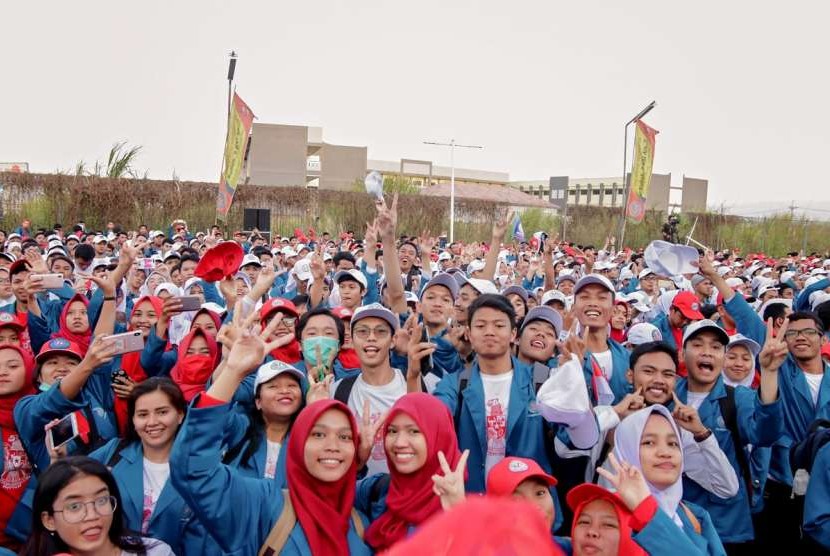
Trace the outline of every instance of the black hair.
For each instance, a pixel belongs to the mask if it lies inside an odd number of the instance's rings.
[[[517,329],[516,316],[515,311],[512,305],[505,296],[498,294],[482,294],[472,302],[468,308],[468,324],[472,323],[474,315],[477,311],[483,308],[490,308],[501,312],[508,316],[512,329]]]
[[[180,250],[181,260],[182,264],[187,261],[191,261],[197,263],[199,262],[199,258],[198,253],[194,252],[191,248],[187,248]]]
[[[420,250],[417,244],[412,241],[408,240],[403,240],[398,246],[398,251],[402,247],[406,245],[410,246],[415,250],[416,256],[420,256]]]
[[[713,304],[708,304],[708,303],[701,306],[700,310],[703,315],[705,319],[710,319],[717,311],[717,306]]]
[[[356,260],[354,256],[351,252],[347,251],[338,251],[332,258],[333,266],[337,267],[341,261],[345,260],[350,262],[354,265],[356,265]]]
[[[85,262],[91,262],[95,257],[95,253],[94,248],[92,245],[85,243],[80,243],[76,248],[74,254],[75,258],[83,260]]]
[[[764,310],[762,318],[765,323],[769,318],[773,318],[775,321],[779,318],[784,318],[786,315],[786,311],[788,307],[783,303],[770,303]]]
[[[146,554],[146,548],[139,534],[130,531],[125,526],[121,496],[114,477],[104,464],[85,456],[70,456],[59,460],[52,464],[39,476],[32,506],[32,531],[26,544],[19,554],[30,556],[45,556],[65,552],[70,552],[71,548],[63,541],[57,533],[47,530],[43,524],[40,514],[45,513],[54,516],[55,510],[53,506],[61,491],[78,477],[91,476],[99,478],[106,486],[110,494],[116,501],[108,534],[109,540],[123,551],[142,555]]]
[[[815,312],[818,317],[822,321],[825,331],[830,330],[830,301],[825,301],[817,306]]]
[[[678,351],[664,341],[656,341],[641,344],[635,347],[629,358],[629,368],[633,370],[637,362],[642,356],[651,353],[663,353],[669,356],[674,365],[676,371],[679,366],[679,362],[677,352]]]
[[[133,425],[133,419],[135,412],[135,406],[138,399],[143,396],[159,390],[166,395],[174,409],[184,415],[187,413],[187,403],[179,386],[167,377],[151,377],[135,385],[127,400],[127,414],[125,439],[129,442],[136,441],[141,441]],[[180,359],[186,355],[180,353],[179,355]]]
[[[71,267],[73,270],[75,267],[75,263],[71,259],[71,258],[65,255],[61,254],[56,254],[58,255],[54,255],[52,260],[50,263],[50,270],[51,272],[51,267],[54,263],[54,262],[58,260],[62,260],[68,263]]]
[[[302,333],[310,318],[321,315],[330,317],[334,321],[338,334],[339,344],[341,348],[345,340],[345,326],[342,320],[332,313],[331,310],[325,307],[317,307],[303,314],[296,325],[295,334],[296,339],[301,342]]]
[[[270,256],[271,255],[272,255],[271,251],[265,246],[256,246],[252,251],[253,255],[259,257],[262,255],[266,254]]]
[[[801,311],[797,312],[794,312],[789,315],[788,320],[790,323],[803,320],[810,320],[814,323],[816,328],[822,333],[825,329],[822,321],[816,313],[811,311]]]

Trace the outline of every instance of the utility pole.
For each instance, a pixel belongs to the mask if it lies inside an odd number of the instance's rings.
[[[473,145],[465,145],[457,144],[454,139],[451,139],[449,143],[443,142],[423,141],[423,144],[439,146],[450,147],[451,171],[450,198],[450,215],[449,238],[450,243],[454,243],[455,198],[455,176],[454,151],[456,147],[472,149],[483,149],[483,146]]]

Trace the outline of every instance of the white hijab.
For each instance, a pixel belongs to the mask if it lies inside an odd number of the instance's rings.
[[[622,420],[616,429],[614,437],[615,442],[614,455],[620,462],[624,461],[642,471],[639,452],[642,434],[648,418],[653,414],[657,413],[666,418],[674,430],[681,450],[681,472],[676,482],[667,488],[661,490],[645,479],[649,489],[657,501],[659,506],[682,529],[682,522],[676,511],[683,495],[682,478],[683,471],[681,433],[668,409],[658,404],[641,409]]]

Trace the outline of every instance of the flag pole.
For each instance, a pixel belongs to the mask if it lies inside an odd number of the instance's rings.
[[[237,60],[237,55],[235,51],[229,52],[229,61],[227,77],[228,84],[227,99],[226,122],[226,136],[222,151],[222,161],[220,171],[220,182],[217,186],[221,187],[221,181],[225,166],[225,151],[229,134],[232,99],[232,90],[236,64]],[[224,231],[226,238],[228,233],[228,224],[225,220],[225,229]],[[218,210],[215,216],[214,225],[218,225]]]
[[[656,106],[656,101],[652,101],[635,116],[624,125],[624,146],[623,169],[623,174],[622,178],[624,187],[624,191],[619,228],[619,233],[620,239],[618,244],[621,250],[624,248],[625,231],[627,210],[630,184],[627,178],[627,135],[628,127],[642,118]]]

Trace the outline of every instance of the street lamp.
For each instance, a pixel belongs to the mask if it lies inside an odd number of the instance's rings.
[[[622,177],[624,186],[624,192],[622,206],[622,210],[619,237],[620,235],[619,248],[623,247],[625,232],[627,205],[630,185],[627,176],[627,131],[629,126],[642,118],[656,106],[656,101],[652,101],[635,116],[624,125],[624,146],[623,169],[623,173]]]
[[[455,179],[454,156],[455,147],[473,149],[483,149],[483,146],[473,145],[467,145],[457,144],[454,139],[451,139],[449,143],[440,142],[424,141],[422,144],[439,146],[450,147],[451,157],[451,176],[450,199],[450,216],[449,239],[451,244],[454,240],[454,229],[455,207]]]

